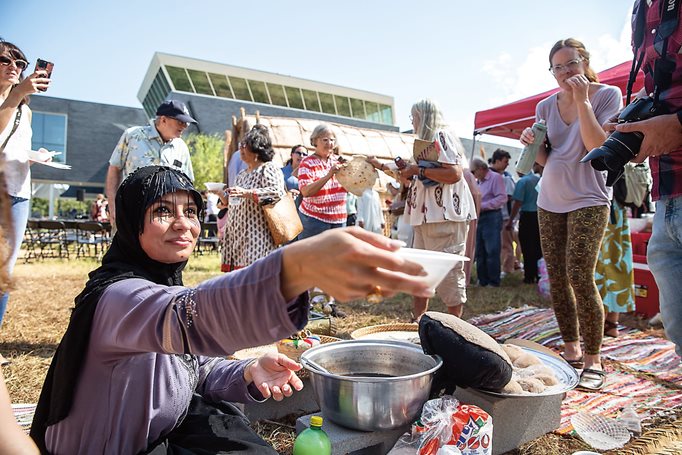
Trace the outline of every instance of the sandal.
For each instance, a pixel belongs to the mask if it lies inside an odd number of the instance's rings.
[[[584,363],[583,356],[582,356],[577,359],[568,359],[566,358],[564,353],[562,352],[558,355],[560,355],[562,359],[575,369],[581,369],[584,367]]]
[[[598,391],[603,388],[605,383],[606,375],[605,371],[587,368],[588,369],[583,369],[582,373],[580,374],[580,378],[578,388],[589,391]]]
[[[619,324],[617,322],[613,322],[608,320],[604,320],[604,336],[613,337],[613,338],[617,338],[619,334],[618,331]]]

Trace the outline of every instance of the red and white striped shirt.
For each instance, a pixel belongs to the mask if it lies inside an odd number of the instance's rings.
[[[346,207],[346,191],[339,183],[335,176],[332,176],[315,195],[304,197],[299,209],[304,215],[332,224],[345,223],[347,218]],[[303,188],[325,177],[333,166],[338,163],[338,157],[332,154],[325,162],[316,155],[310,155],[302,160],[299,166],[298,173],[299,188]]]

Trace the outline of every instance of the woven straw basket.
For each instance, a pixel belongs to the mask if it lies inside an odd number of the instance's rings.
[[[353,339],[360,339],[368,335],[385,332],[414,332],[417,336],[419,324],[415,323],[398,323],[394,324],[386,324],[370,326],[358,329],[352,332],[349,336]]]

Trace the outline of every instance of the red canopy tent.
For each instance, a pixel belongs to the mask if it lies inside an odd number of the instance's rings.
[[[523,129],[532,125],[535,118],[535,109],[538,102],[559,90],[558,88],[494,108],[477,112],[475,116],[475,125],[474,136],[481,134],[489,134],[514,139],[518,139]],[[625,97],[631,62],[628,61],[598,73],[599,82],[620,87]],[[633,88],[633,94],[643,87],[643,73],[639,72]]]

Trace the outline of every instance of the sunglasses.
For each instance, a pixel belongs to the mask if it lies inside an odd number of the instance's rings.
[[[20,59],[12,59],[8,57],[4,56],[0,56],[0,64],[4,66],[8,66],[13,63],[20,71],[24,71],[28,66],[28,62],[24,60]]]

